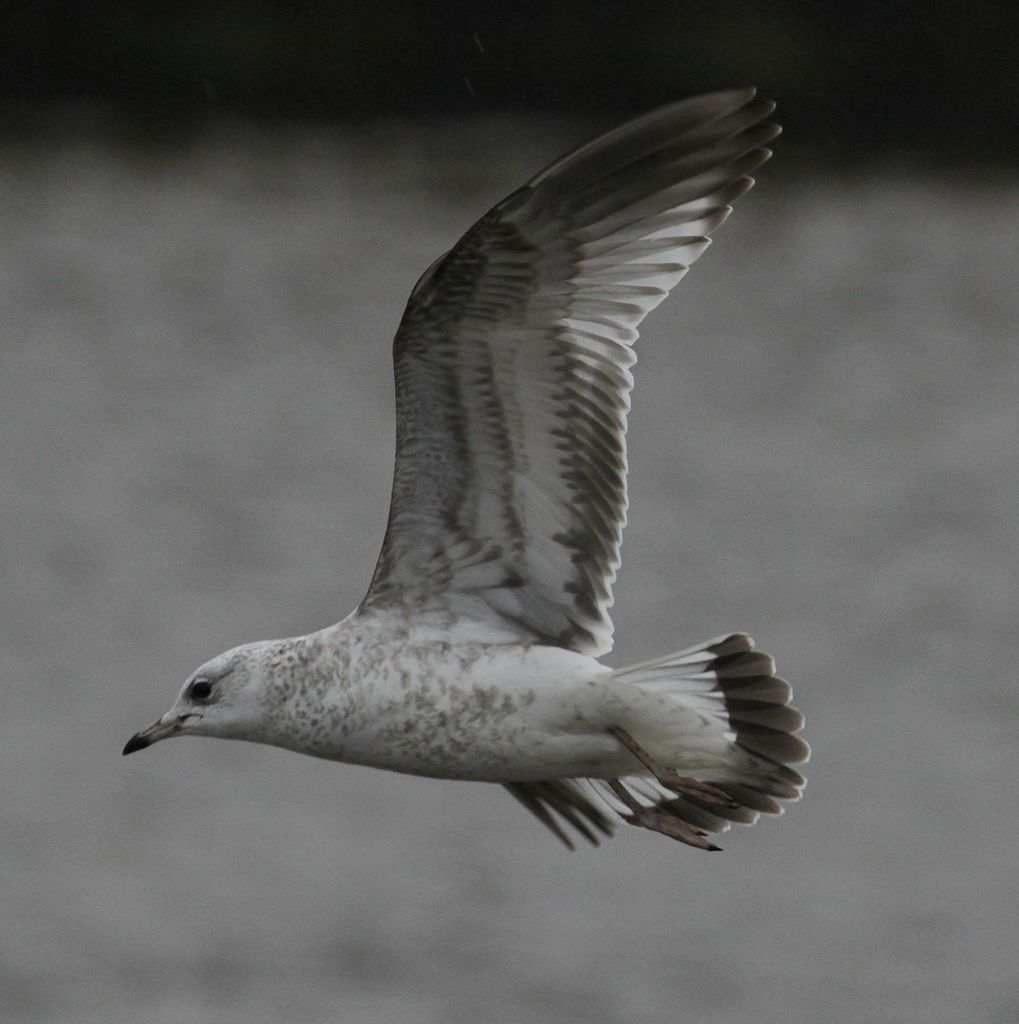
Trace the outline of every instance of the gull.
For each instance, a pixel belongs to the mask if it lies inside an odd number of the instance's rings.
[[[124,755],[177,735],[210,736],[269,744],[320,758],[429,777],[500,784],[569,847],[578,834],[596,845],[621,820],[703,850],[718,850],[710,835],[773,813],[800,797],[805,780],[791,765],[809,758],[789,685],[775,675],[774,661],[738,631],[622,670],[601,664],[614,639],[609,613],[627,507],[625,435],[638,326],[682,278],[753,181],[780,129],[767,121],[775,105],[745,88],[675,102],[622,125],[561,157],[489,211],[416,282],[395,338],[396,458],[390,512],[382,550],[366,595],[353,613],[335,625],[303,636],[244,644],[215,657],[189,676],[170,711],[128,741]]]

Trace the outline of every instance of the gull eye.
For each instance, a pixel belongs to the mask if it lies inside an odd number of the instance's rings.
[[[190,687],[189,695],[192,700],[199,702],[203,702],[209,700],[212,694],[213,686],[211,682],[205,679],[198,679]]]

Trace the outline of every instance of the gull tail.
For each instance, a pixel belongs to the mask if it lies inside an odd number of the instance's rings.
[[[732,823],[751,825],[763,814],[781,815],[783,801],[798,801],[806,780],[792,765],[809,759],[809,747],[797,734],[804,718],[790,703],[791,686],[775,675],[774,661],[754,648],[753,641],[744,634],[731,634],[681,652],[613,672],[612,682],[630,710],[626,721],[610,731],[633,756],[634,774],[618,778],[519,784],[506,787],[567,845],[573,847],[559,819],[597,846],[599,833],[611,835],[611,822],[598,805],[607,805],[629,824],[650,829],[700,849],[718,850],[707,836],[728,830]]]
[[[732,823],[751,825],[763,814],[782,814],[782,801],[798,801],[806,780],[792,765],[809,759],[810,748],[796,733],[803,727],[803,715],[790,704],[790,684],[776,676],[773,658],[755,649],[750,636],[731,634],[656,660],[616,671],[612,679],[632,696],[634,715],[629,728],[613,731],[645,770],[634,777],[595,784],[609,791],[628,823],[656,830],[700,849],[719,849],[707,839],[709,833],[726,831]]]

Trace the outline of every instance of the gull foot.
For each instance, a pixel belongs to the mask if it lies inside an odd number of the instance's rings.
[[[619,780],[611,780],[608,784],[612,790],[629,809],[631,814],[621,816],[627,824],[655,831],[695,848],[710,851],[718,851],[722,848],[706,840],[707,833],[694,827],[676,816],[665,813],[654,807],[648,807],[641,805]]]

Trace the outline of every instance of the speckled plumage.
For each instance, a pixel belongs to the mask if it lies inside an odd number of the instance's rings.
[[[702,96],[653,111],[564,156],[490,211],[415,286],[396,337],[397,454],[388,530],[370,588],[357,610],[337,625],[307,636],[246,645],[220,655],[191,675],[172,710],[129,742],[125,754],[172,734],[210,735],[272,744],[318,757],[421,775],[501,783],[565,842],[567,825],[593,841],[612,830],[610,807],[633,823],[710,850],[705,834],[781,810],[777,801],[798,798],[804,779],[787,764],[806,759],[808,747],[794,735],[803,723],[771,661],[737,633],[643,665],[613,672],[596,659],[612,648],[610,605],[627,505],[625,434],[638,325],[684,275],[770,153],[765,146],[779,131],[765,120],[774,107],[747,90]]]

